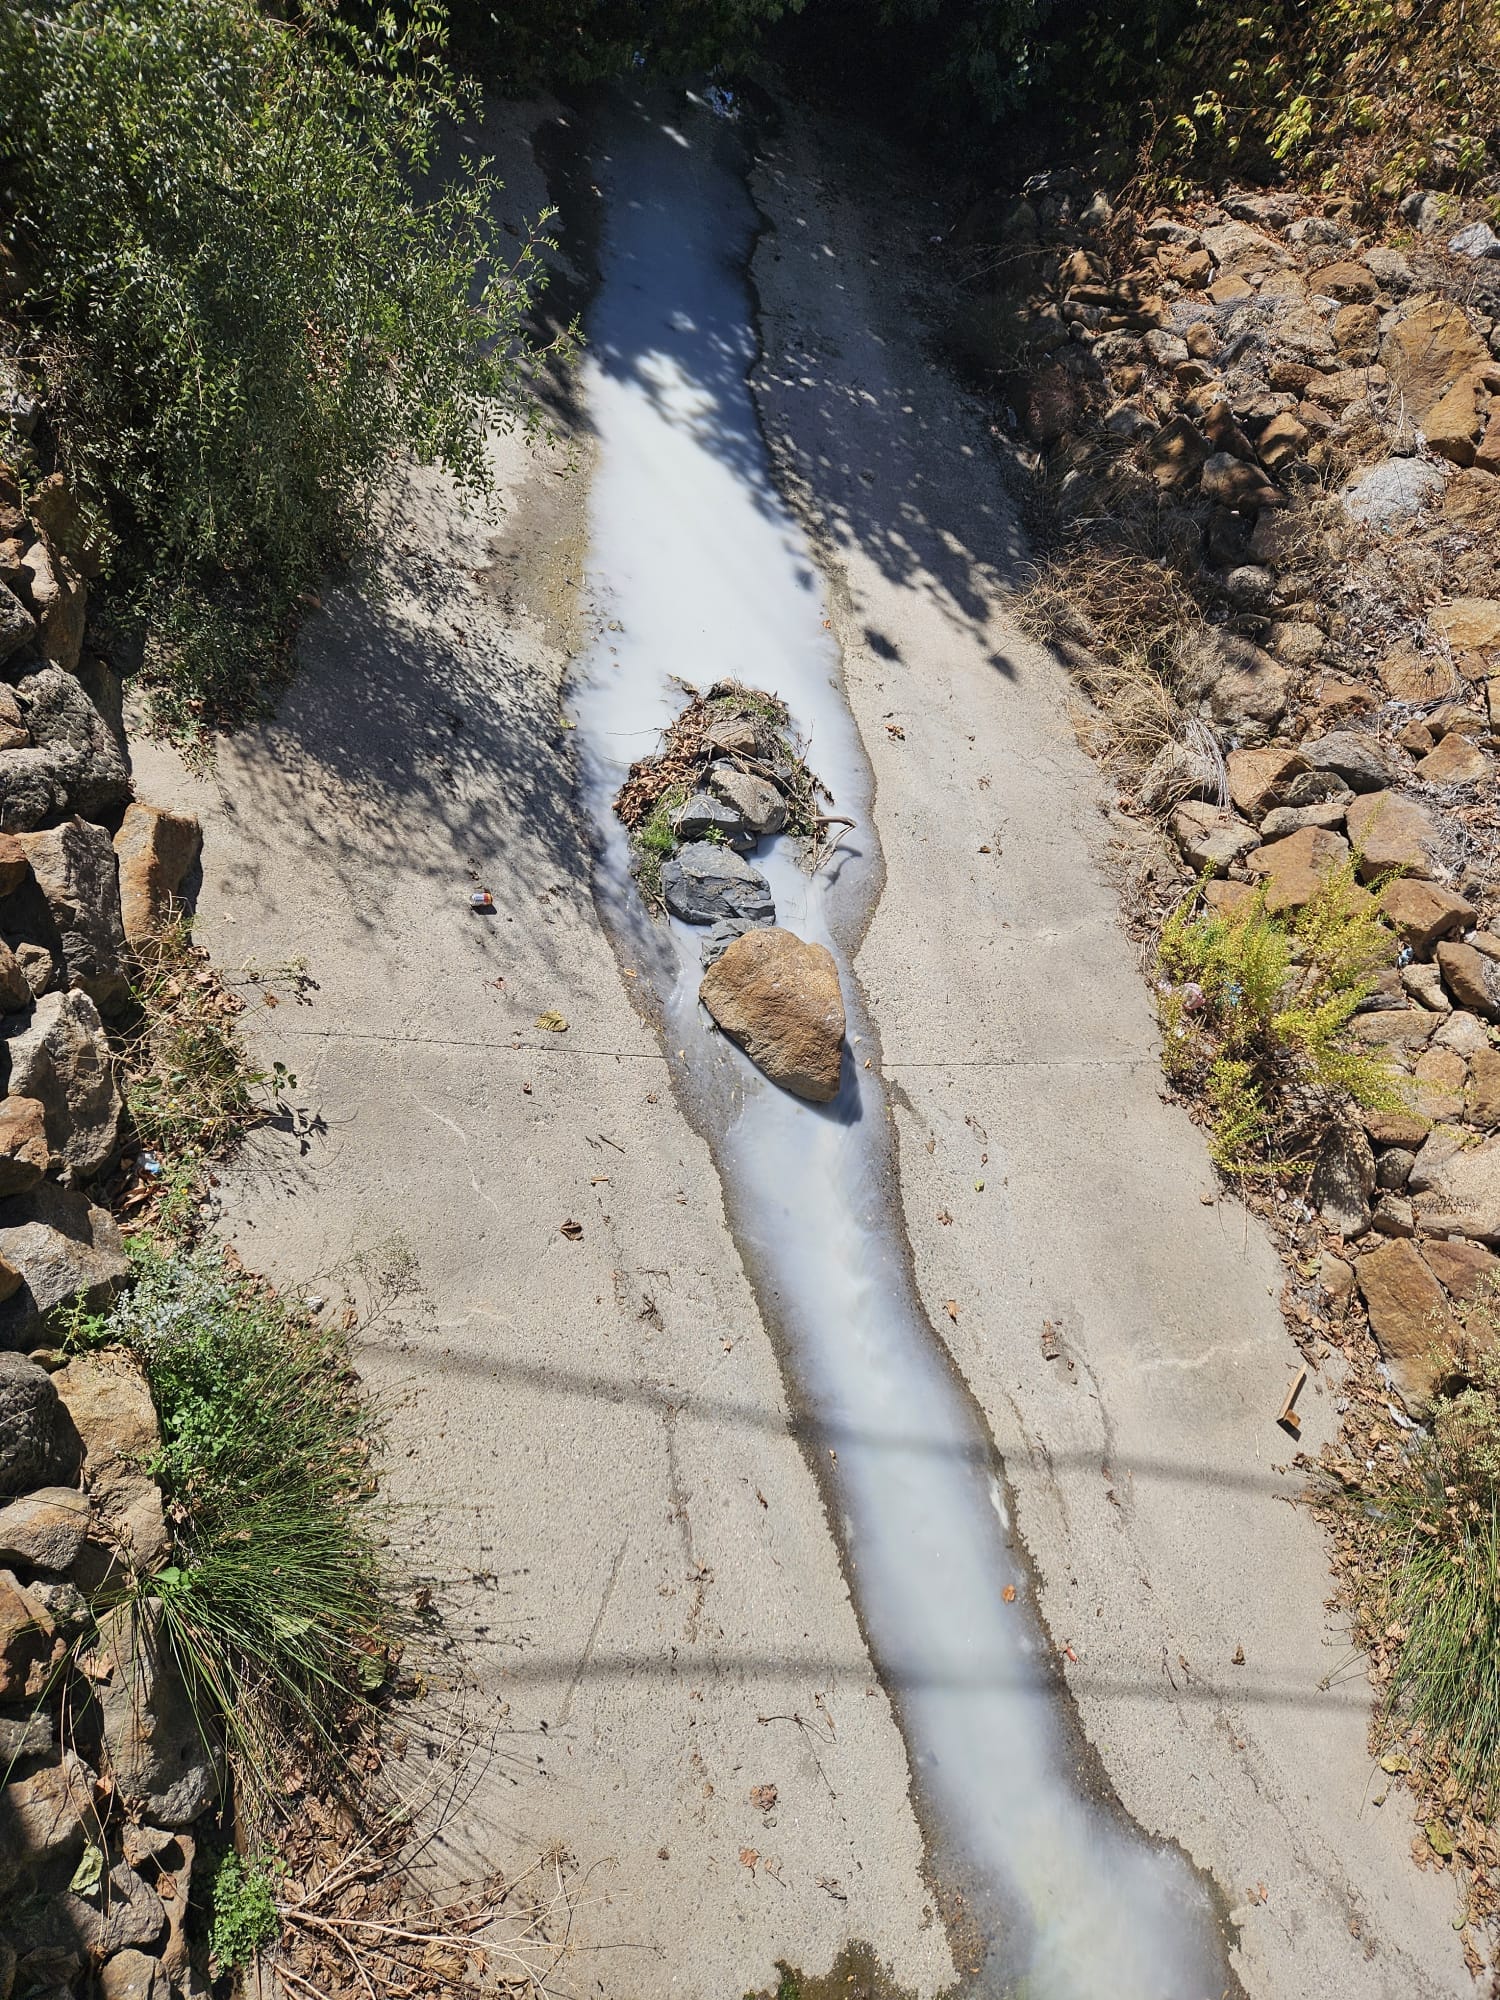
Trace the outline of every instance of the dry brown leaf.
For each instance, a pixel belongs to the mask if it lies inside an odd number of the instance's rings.
[[[777,1801],[778,1791],[776,1785],[768,1783],[754,1786],[749,1793],[751,1803],[758,1811],[767,1812],[773,1809]]]
[[[570,1218],[564,1220],[560,1226],[560,1233],[571,1242],[581,1240],[583,1233],[583,1226],[576,1220]]]

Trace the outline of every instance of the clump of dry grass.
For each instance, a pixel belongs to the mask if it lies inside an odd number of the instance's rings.
[[[1500,1293],[1491,1282],[1453,1308],[1463,1331],[1457,1354],[1467,1373],[1452,1395],[1439,1398],[1423,1430],[1393,1428],[1389,1390],[1375,1380],[1356,1403],[1338,1441],[1324,1452],[1314,1498],[1336,1544],[1339,1597],[1381,1700],[1376,1732],[1381,1771],[1407,1788],[1421,1830],[1416,1849],[1424,1862],[1448,1863],[1460,1872],[1464,1920],[1493,1934],[1500,1919],[1500,1851],[1493,1824],[1500,1789]],[[1483,1967],[1475,1942],[1466,1936],[1465,1954],[1476,1976]]]
[[[1080,688],[1105,719],[1107,757],[1132,769],[1145,768],[1167,742],[1187,740],[1191,719],[1176,689],[1175,653],[1182,632],[1203,622],[1203,609],[1178,568],[1133,550],[1073,546],[1038,564],[1015,608],[1027,634],[1053,646],[1062,655]]]

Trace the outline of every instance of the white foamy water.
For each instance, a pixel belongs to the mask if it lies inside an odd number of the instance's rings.
[[[632,759],[648,752],[683,702],[673,676],[701,687],[730,675],[781,695],[837,805],[861,823],[836,863],[809,879],[785,840],[762,844],[752,860],[770,879],[780,923],[835,950],[849,1000],[856,999],[840,940],[878,861],[868,820],[868,772],[846,707],[816,571],[803,534],[774,491],[745,378],[756,353],[743,265],[755,224],[729,132],[691,103],[665,118],[642,107],[615,115],[594,164],[605,205],[599,288],[589,315],[584,390],[600,448],[591,501],[589,578],[605,629],[581,669],[575,709],[600,847],[598,895],[638,966],[657,965],[672,1054],[686,1050],[690,1093],[714,1147],[737,1240],[780,1335],[790,1389],[824,1456],[855,1598],[877,1667],[896,1700],[929,1837],[982,1885],[993,1946],[983,1990],[1054,2000],[1219,2000],[1227,1980],[1207,1894],[1179,1854],[1153,1846],[1116,1811],[1087,1797],[1023,1563],[1010,1547],[1005,1500],[988,1440],[913,1294],[888,1183],[891,1148],[879,1084],[852,1045],[837,1102],[818,1108],[779,1092],[709,1027],[696,999],[703,931],[671,922],[650,946],[611,801]]]

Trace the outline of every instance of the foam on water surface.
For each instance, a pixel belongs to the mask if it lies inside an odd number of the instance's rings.
[[[715,1151],[736,1238],[778,1332],[791,1392],[818,1443],[855,1600],[880,1676],[896,1700],[928,1837],[982,1887],[980,1920],[992,1933],[984,1990],[1051,2000],[1218,2000],[1228,1981],[1208,1894],[1178,1852],[1155,1845],[1080,1782],[1077,1736],[1062,1705],[990,1441],[914,1295],[890,1184],[891,1145],[879,1083],[852,1043],[838,1100],[821,1108],[782,1094],[716,1034],[697,1004],[702,932],[672,921],[653,948],[630,877],[627,839],[610,806],[631,760],[649,752],[684,700],[677,678],[701,687],[731,675],[783,698],[818,774],[860,826],[817,877],[804,873],[788,839],[762,843],[752,860],[769,878],[780,924],[835,951],[850,1006],[851,1039],[863,1026],[842,940],[878,870],[864,757],[844,697],[816,568],[804,534],[776,491],[746,380],[757,351],[744,267],[757,225],[732,133],[691,99],[659,117],[645,104],[620,108],[602,128],[593,171],[605,198],[599,284],[588,318],[583,384],[599,450],[590,506],[589,582],[604,629],[580,669],[574,704],[599,851],[597,895],[634,963],[657,965],[672,1051],[687,1050],[688,1091]]]

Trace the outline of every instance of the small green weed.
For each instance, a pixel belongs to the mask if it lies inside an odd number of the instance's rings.
[[[642,896],[650,908],[661,909],[664,905],[662,886],[662,870],[678,844],[673,822],[690,795],[687,785],[674,785],[660,796],[647,819],[633,832],[637,882]]]
[[[1285,918],[1267,912],[1262,894],[1234,913],[1197,909],[1195,896],[1185,899],[1166,922],[1158,946],[1158,1002],[1167,1072],[1182,1086],[1201,1089],[1208,1108],[1213,1158],[1222,1171],[1238,1175],[1286,1173],[1301,1165],[1348,1100],[1370,1110],[1408,1109],[1399,1076],[1383,1054],[1362,1049],[1347,1033],[1350,1020],[1372,987],[1375,968],[1392,960],[1394,945],[1373,897],[1356,882],[1352,859],[1331,873],[1305,908]]]
[[[281,1927],[275,1904],[275,1878],[281,1867],[275,1861],[255,1856],[247,1861],[232,1849],[224,1855],[214,1876],[210,1950],[220,1973],[239,1970],[275,1940]]]

